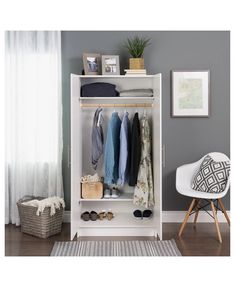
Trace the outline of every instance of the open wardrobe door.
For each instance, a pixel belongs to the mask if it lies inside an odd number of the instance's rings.
[[[154,145],[153,152],[153,162],[158,164],[154,170],[153,175],[154,182],[155,198],[156,198],[154,210],[156,217],[160,219],[156,221],[156,227],[158,231],[158,236],[161,241],[162,239],[162,106],[161,102],[162,88],[162,81],[161,74],[158,74],[153,77],[153,85],[155,101],[155,104],[153,108],[153,141]]]
[[[70,236],[72,241],[74,237],[75,237],[77,233],[79,228],[80,216],[80,207],[79,200],[81,189],[80,183],[80,179],[82,175],[81,164],[79,161],[82,157],[81,153],[82,151],[82,142],[80,138],[82,133],[81,116],[81,111],[79,107],[80,78],[78,76],[71,74],[71,134],[71,156],[70,154],[71,162],[71,231]]]

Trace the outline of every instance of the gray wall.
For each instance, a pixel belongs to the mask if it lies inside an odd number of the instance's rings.
[[[175,189],[175,171],[177,167],[185,163],[196,161],[208,152],[217,151],[225,153],[230,157],[230,32],[104,32],[67,32],[62,32],[62,58],[63,92],[63,117],[64,139],[63,167],[65,198],[68,210],[70,208],[70,171],[68,167],[68,158],[67,147],[70,143],[70,126],[69,122],[70,116],[70,73],[80,74],[83,67],[82,62],[82,52],[96,52],[102,54],[119,54],[121,71],[128,66],[128,54],[122,46],[123,41],[129,36],[137,33],[151,38],[151,45],[147,49],[144,57],[147,70],[149,74],[162,73],[163,77],[163,142],[166,148],[166,166],[163,170],[163,210],[185,210],[190,200],[178,194]],[[192,70],[204,69],[211,71],[211,118],[170,118],[170,71],[175,69]],[[230,200],[228,194],[224,200],[226,209],[230,208]]]

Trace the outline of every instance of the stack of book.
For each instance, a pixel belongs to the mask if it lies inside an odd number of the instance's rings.
[[[124,72],[125,70],[125,75],[128,76],[141,76],[146,75],[146,69],[125,69]]]

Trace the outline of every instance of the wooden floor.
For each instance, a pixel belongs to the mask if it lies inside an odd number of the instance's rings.
[[[195,229],[192,223],[188,223],[181,238],[178,238],[177,234],[179,229],[180,224],[174,223],[163,223],[163,240],[174,238],[181,253],[185,256],[230,256],[230,231],[227,223],[221,223],[220,226],[223,242],[221,245],[218,241],[216,235],[215,227],[213,223],[198,223]],[[63,226],[61,234],[45,239],[40,239],[20,232],[20,228],[13,225],[6,225],[5,230],[5,256],[49,256],[55,241],[69,241],[70,225],[66,222]],[[119,240],[127,238],[112,237],[112,240],[115,239]]]

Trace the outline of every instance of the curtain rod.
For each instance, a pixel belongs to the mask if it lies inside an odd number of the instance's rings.
[[[85,107],[90,108],[95,107],[99,108],[97,107],[112,107],[112,108],[116,107],[133,108],[137,108],[141,107],[146,108],[152,108],[153,106],[153,104],[145,104],[141,103],[131,104],[121,104],[123,103],[117,104],[104,104],[106,103],[100,104],[82,104],[81,102],[80,107]]]

